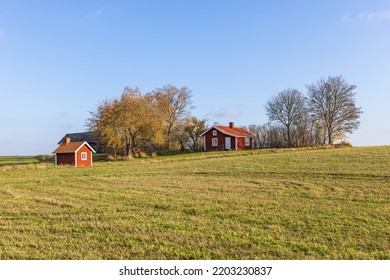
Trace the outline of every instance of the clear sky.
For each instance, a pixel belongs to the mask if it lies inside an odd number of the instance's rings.
[[[343,75],[347,82],[356,85],[356,102],[363,110],[360,128],[347,139],[355,146],[390,145],[390,0],[276,0],[272,1],[250,0],[223,1],[215,0],[153,0],[124,1],[84,0],[25,0],[0,0],[0,155],[31,155],[51,153],[65,133],[86,131],[85,124],[90,112],[104,99],[120,96],[125,86],[138,87],[144,93],[169,84],[179,87],[187,86],[192,92],[195,109],[191,112],[199,118],[207,118],[211,126],[215,121],[225,125],[232,120],[238,125],[263,124],[267,122],[264,105],[271,96],[286,88],[296,88],[306,94],[306,86],[330,75]]]

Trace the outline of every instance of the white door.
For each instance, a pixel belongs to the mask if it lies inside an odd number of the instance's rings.
[[[225,137],[225,148],[226,150],[230,150],[231,148],[231,138],[229,137]]]

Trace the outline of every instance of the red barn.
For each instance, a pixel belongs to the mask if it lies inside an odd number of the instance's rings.
[[[93,162],[92,157],[92,153],[95,153],[94,149],[85,141],[83,142],[70,142],[70,138],[66,138],[64,143],[59,146],[53,153],[55,154],[55,165],[69,165],[77,167],[80,166],[92,166]]]
[[[206,131],[202,134],[204,142],[204,151],[227,150],[248,150],[253,149],[254,145],[254,135],[250,132],[242,128],[234,127],[234,122],[230,122],[228,126],[224,126],[216,125],[212,127]]]

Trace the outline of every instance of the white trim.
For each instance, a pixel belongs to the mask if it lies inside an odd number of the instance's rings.
[[[212,127],[210,128],[201,134],[200,136],[205,136],[206,133],[210,131],[210,130],[214,128],[215,127]]]
[[[55,166],[58,166],[57,157],[57,153],[55,153]]]
[[[85,141],[75,150],[75,153],[77,153],[77,152],[83,145],[87,145],[88,148],[91,149],[92,152],[95,153],[96,153],[94,149]]]
[[[219,132],[217,130],[213,130],[212,132],[212,136],[217,136],[217,132]]]
[[[235,137],[235,149],[237,152],[238,148],[238,137]]]
[[[77,152],[74,153],[75,161],[74,159],[75,163],[74,161],[74,166],[77,167]]]
[[[215,137],[211,139],[212,141],[211,146],[214,147],[218,147],[218,139],[219,138]]]
[[[206,151],[206,138],[204,134],[203,138],[204,146],[204,151]]]

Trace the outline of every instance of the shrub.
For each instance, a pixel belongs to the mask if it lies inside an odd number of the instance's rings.
[[[113,161],[117,160],[113,155],[109,154],[107,156],[107,160],[109,161]]]
[[[40,161],[38,162],[43,162],[54,163],[54,156],[52,155],[38,155],[34,157]]]
[[[353,147],[351,143],[349,142],[340,142],[342,143],[334,144],[335,148],[342,148]]]
[[[138,153],[139,157],[144,158],[148,157],[148,155],[143,151],[141,151]]]

